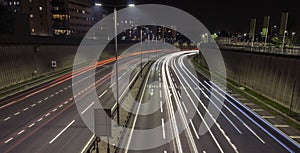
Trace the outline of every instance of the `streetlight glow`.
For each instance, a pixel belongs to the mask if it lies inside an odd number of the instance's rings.
[[[134,4],[128,4],[128,7],[134,7],[136,5]]]
[[[95,3],[95,6],[102,6],[102,4],[100,3]]]

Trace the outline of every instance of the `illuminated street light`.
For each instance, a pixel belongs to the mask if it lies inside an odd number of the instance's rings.
[[[120,110],[119,101],[119,88],[118,79],[119,81],[118,72],[118,49],[117,42],[118,44],[117,39],[117,7],[121,7],[125,6],[132,7],[136,6],[134,4],[122,5],[107,5],[99,3],[95,3],[95,6],[104,6],[113,7],[114,9],[114,29],[115,39],[114,37],[115,43],[115,52],[116,68],[116,85],[117,91],[116,95],[117,109],[116,107],[117,111],[117,123],[120,124],[120,117],[119,108]]]

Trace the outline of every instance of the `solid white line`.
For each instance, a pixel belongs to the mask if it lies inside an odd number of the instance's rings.
[[[188,113],[187,107],[186,106],[184,102],[182,102],[184,108],[186,113]]]
[[[164,119],[162,117],[161,121],[162,123],[162,127],[163,139],[165,139],[166,138],[165,133]]]
[[[24,111],[28,110],[28,106],[27,108],[24,108],[23,111]]]
[[[49,144],[53,143],[66,129],[67,131],[67,127],[68,128],[76,121],[74,120],[68,124],[63,130],[50,141]]]
[[[244,126],[254,135],[264,144],[265,144],[265,141],[256,134],[247,124],[243,123]]]
[[[160,103],[161,113],[163,113],[163,109],[162,104],[163,106],[162,101],[160,101]]]
[[[107,91],[106,89],[98,98],[101,98]]]
[[[85,113],[95,102],[93,102],[85,109],[83,109],[85,110],[81,112],[81,115]]]
[[[82,150],[81,153],[85,153],[87,148],[90,144],[94,138],[95,136],[94,134],[89,140]]]
[[[32,123],[32,124],[28,126],[30,128],[36,124],[34,123]]]
[[[23,130],[19,132],[18,135],[22,134],[25,130]]]
[[[36,105],[36,104],[32,104],[31,107],[37,106]]]
[[[11,141],[12,140],[14,139],[12,138],[11,138],[7,140],[6,139],[5,144]]]
[[[15,116],[20,114],[20,112],[18,112],[14,114]]]
[[[199,139],[200,138],[197,132],[193,123],[191,119],[190,118],[190,122],[193,130],[195,134],[197,139]]]
[[[12,117],[8,117],[3,120],[6,121],[10,119]]]

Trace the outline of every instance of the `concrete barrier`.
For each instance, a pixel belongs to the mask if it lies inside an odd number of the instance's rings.
[[[300,57],[293,56],[279,55],[258,53],[238,51],[223,50],[221,52],[223,56],[225,64],[226,69],[227,77],[240,83],[247,87],[248,87],[267,97],[284,106],[291,109],[296,112],[300,113]],[[200,53],[199,59],[200,64],[205,66],[206,64],[205,60]]]
[[[31,79],[40,75],[53,72],[64,68],[72,66],[73,62],[78,46],[76,45],[50,45],[46,44],[42,45],[23,45],[20,44],[16,45],[1,45],[0,48],[0,89],[2,88],[22,81]],[[103,54],[101,56],[101,60],[116,56],[115,55],[114,48],[114,44],[109,44],[104,50]],[[119,44],[119,54],[134,43],[126,43],[124,44]],[[52,61],[56,61],[56,67],[52,67]],[[83,61],[87,59],[83,59]]]

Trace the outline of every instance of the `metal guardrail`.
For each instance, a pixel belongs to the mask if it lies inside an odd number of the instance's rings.
[[[283,55],[296,56],[300,56],[300,48],[279,48],[271,46],[264,47],[260,46],[252,46],[254,47],[248,46],[234,45],[230,45],[218,44],[220,49],[232,50],[243,51],[251,52],[264,53],[272,54]]]

